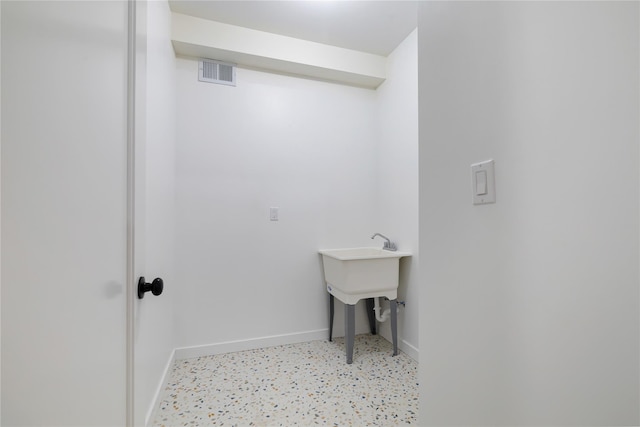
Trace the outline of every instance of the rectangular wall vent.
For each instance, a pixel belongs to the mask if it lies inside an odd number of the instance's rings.
[[[219,61],[206,59],[199,60],[199,64],[198,81],[236,86],[236,75],[235,71],[236,65],[231,63],[227,63]]]

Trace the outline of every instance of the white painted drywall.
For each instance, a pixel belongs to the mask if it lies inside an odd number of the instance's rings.
[[[398,318],[399,346],[405,351],[417,359],[418,340],[419,286],[417,274],[419,254],[418,248],[418,63],[417,29],[413,31],[387,58],[387,80],[376,90],[376,131],[378,138],[376,180],[377,193],[376,198],[376,231],[386,235],[398,245],[400,250],[412,253],[412,257],[401,259],[401,281],[398,291],[398,299],[406,302],[406,307],[401,308]],[[380,324],[381,334],[390,340],[390,321]],[[374,245],[381,245],[381,240],[376,240]]]
[[[1,219],[2,205],[2,173],[1,164],[2,142],[2,126],[1,101],[0,103],[0,224],[2,223]],[[1,313],[1,309],[2,305],[1,301],[2,289],[2,249],[2,245],[0,244],[0,331],[2,330],[1,323],[2,316]],[[2,7],[0,3],[0,47],[2,44],[2,21],[1,17]],[[2,56],[0,52],[0,83],[2,80],[1,76],[2,64]],[[2,383],[1,368],[0,371],[0,396],[2,395]],[[0,398],[0,423],[2,419],[2,402]],[[0,368],[2,365],[2,360],[1,358],[2,352],[0,351]],[[1,242],[2,229],[0,225],[0,242]],[[0,335],[0,349],[2,348],[1,333]],[[2,99],[1,94],[1,83],[0,86],[0,100]]]
[[[125,385],[126,189],[126,77],[127,2],[3,2],[2,6],[2,408],[2,426],[31,425],[125,425]]]
[[[633,2],[421,2],[419,32],[420,138],[420,248],[421,252],[420,385],[421,425],[639,425],[639,247],[639,3]],[[495,158],[497,203],[474,207],[471,202],[470,163]]]
[[[170,38],[171,14],[167,1],[145,2],[146,15],[141,16],[143,11],[138,10],[138,17],[145,21],[139,24],[138,32],[146,35],[146,46],[140,46],[141,51],[147,55],[138,61],[140,75],[137,84],[141,90],[138,105],[144,107],[138,118],[138,128],[146,130],[136,143],[143,148],[136,160],[138,169],[142,174],[138,188],[142,193],[144,209],[136,213],[143,220],[138,224],[143,227],[142,238],[137,243],[143,246],[141,253],[145,257],[139,266],[148,283],[161,276],[165,286],[162,295],[154,296],[150,293],[136,303],[135,378],[135,421],[141,425],[150,417],[158,388],[163,377],[163,373],[175,346],[175,316],[173,304],[178,286],[174,270],[175,262],[175,158],[176,120],[175,57]]]
[[[176,306],[178,346],[210,345],[223,342],[321,330],[328,328],[328,297],[323,280],[319,248],[371,245],[370,236],[375,230],[376,160],[375,91],[243,69],[237,69],[237,87],[197,82],[197,61],[186,59],[177,59],[178,118],[176,152],[176,256],[179,293]],[[342,304],[336,304],[336,337],[343,333]],[[368,327],[363,308],[359,307],[358,332],[366,332]],[[279,207],[279,222],[268,221],[271,206]]]
[[[382,56],[338,47],[222,23],[181,14],[173,13],[172,38],[176,52],[181,55],[198,58],[203,57],[233,62],[247,67],[264,69],[284,73],[294,74],[374,88],[384,81],[385,75],[386,59]]]

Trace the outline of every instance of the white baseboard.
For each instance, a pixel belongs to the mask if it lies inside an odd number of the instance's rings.
[[[406,354],[415,361],[419,363],[419,349],[400,337],[399,336],[399,341],[398,346],[399,350],[400,350]],[[380,327],[378,331],[380,336],[387,340],[387,341],[392,342],[392,338],[391,338],[389,330],[380,330]]]
[[[261,348],[319,340],[328,338],[328,329],[315,330],[297,333],[278,335],[234,341],[190,347],[177,348],[175,351],[175,360],[179,360],[240,351],[257,349]]]
[[[419,350],[414,346],[409,343],[403,339],[399,339],[398,347],[400,351],[401,351],[407,355],[412,359],[417,362],[419,362]],[[379,333],[380,336],[386,340],[391,343],[392,339],[385,334]]]
[[[155,416],[160,404],[160,400],[166,385],[169,381],[169,376],[173,365],[176,359],[176,350],[174,349],[171,353],[168,361],[166,365],[162,376],[157,387],[150,407],[147,412],[145,419],[145,426],[148,426],[153,419],[155,419]]]
[[[419,363],[419,349],[418,349],[404,340],[401,340],[399,346],[400,350],[401,350],[415,361]]]

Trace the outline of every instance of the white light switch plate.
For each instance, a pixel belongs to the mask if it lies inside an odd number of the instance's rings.
[[[471,165],[472,190],[473,202],[474,205],[496,203],[495,190],[494,160],[488,160],[483,162],[477,163]]]

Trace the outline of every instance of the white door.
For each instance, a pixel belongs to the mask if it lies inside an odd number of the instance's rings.
[[[144,276],[148,284],[159,278],[164,279],[164,290],[160,296],[154,296],[152,292],[147,292],[142,299],[135,298],[134,305],[134,418],[136,426],[146,424],[151,418],[162,386],[161,382],[172,356],[175,345],[172,299],[176,290],[173,268],[174,232],[174,171],[176,98],[175,93],[175,56],[170,38],[171,14],[167,1],[138,1],[136,10],[137,34],[136,80],[135,203],[136,210],[135,245],[135,279]]]
[[[1,203],[2,425],[124,426],[127,420],[127,161],[127,2],[1,1],[1,135]]]

